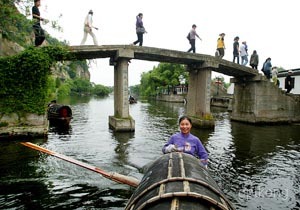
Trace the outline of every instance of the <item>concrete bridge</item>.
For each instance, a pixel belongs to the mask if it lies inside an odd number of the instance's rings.
[[[109,123],[110,127],[117,131],[133,131],[135,128],[135,122],[129,114],[128,91],[128,73],[129,61],[132,59],[161,62],[182,64],[186,65],[190,75],[189,80],[189,89],[187,99],[187,113],[193,120],[194,126],[206,127],[210,127],[214,125],[214,121],[211,115],[210,108],[210,95],[211,71],[218,72],[236,78],[231,81],[235,83],[235,95],[233,101],[233,106],[232,119],[254,123],[264,121],[268,122],[269,120],[274,121],[274,115],[270,116],[258,110],[256,105],[261,100],[255,96],[258,89],[265,93],[265,89],[271,89],[266,85],[260,85],[263,88],[257,88],[259,84],[270,83],[256,70],[208,55],[200,54],[196,54],[179,51],[148,47],[144,47],[128,45],[86,46],[72,46],[69,48],[71,53],[78,59],[110,58],[110,65],[114,65],[114,116],[109,116]],[[291,102],[280,107],[278,109],[285,110],[296,109],[291,100]],[[279,120],[286,121],[291,121],[291,114],[286,114]],[[274,93],[270,94],[269,97],[265,97],[266,102],[275,95],[278,95],[278,91]],[[248,98],[243,95],[248,94],[250,102],[244,103]],[[245,87],[249,87],[246,91]],[[287,97],[282,93],[283,97]],[[271,87],[272,91],[275,88]]]

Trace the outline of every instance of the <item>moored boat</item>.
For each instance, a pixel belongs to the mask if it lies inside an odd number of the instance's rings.
[[[171,210],[169,209],[184,210],[234,210],[235,208],[225,196],[216,183],[209,174],[207,169],[199,165],[199,160],[189,154],[173,152],[162,156],[155,161],[148,167],[142,180],[126,205],[125,210]]]
[[[72,118],[72,111],[70,107],[66,105],[57,104],[55,103],[57,102],[53,101],[48,105],[47,114],[47,118],[49,121],[50,126],[64,127],[68,127]]]

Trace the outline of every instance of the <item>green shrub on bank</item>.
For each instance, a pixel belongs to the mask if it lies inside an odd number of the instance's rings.
[[[109,95],[110,92],[111,94],[112,90],[112,89],[108,87],[102,86],[104,85],[95,85],[93,88],[93,92],[92,90],[93,95],[100,96],[105,96]]]
[[[16,112],[30,113],[43,114],[45,111],[44,107],[47,100],[49,84],[48,78],[51,73],[49,68],[58,60],[71,60],[70,55],[63,46],[49,46],[40,48],[31,47],[16,55],[8,57],[0,57],[0,113],[5,114]]]

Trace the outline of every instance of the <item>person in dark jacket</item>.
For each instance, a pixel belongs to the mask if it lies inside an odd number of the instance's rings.
[[[235,58],[237,58],[237,62],[239,65],[239,38],[238,36],[234,38],[233,49],[233,63],[235,62]]]
[[[34,22],[33,26],[35,37],[35,45],[36,47],[41,45],[44,41],[45,39],[45,35],[44,31],[41,26],[40,21],[44,21],[45,19],[40,16],[40,12],[38,7],[40,6],[40,0],[35,0],[34,2],[34,6],[32,8],[32,14],[33,22]]]
[[[290,92],[292,89],[293,88],[292,83],[292,79],[291,74],[292,76],[292,71],[290,70],[289,69],[287,77],[285,79],[285,85],[286,93],[290,93]]]
[[[269,58],[271,57],[267,58],[263,65],[263,66],[262,70],[264,74],[267,78],[268,79],[272,78],[271,77],[271,70],[272,66],[271,62],[271,58]]]
[[[250,58],[250,65],[253,69],[257,69],[259,62],[259,57],[256,50],[254,50]]]

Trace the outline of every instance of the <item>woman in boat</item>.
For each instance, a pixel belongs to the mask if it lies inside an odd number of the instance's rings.
[[[163,146],[162,150],[165,155],[165,153],[178,152],[182,152],[190,154],[200,159],[200,163],[204,166],[207,167],[208,161],[208,154],[206,150],[202,144],[199,138],[195,136],[190,133],[192,126],[192,122],[190,118],[186,116],[182,116],[181,118],[180,116],[179,122],[180,132],[176,133],[172,135],[167,143]]]

